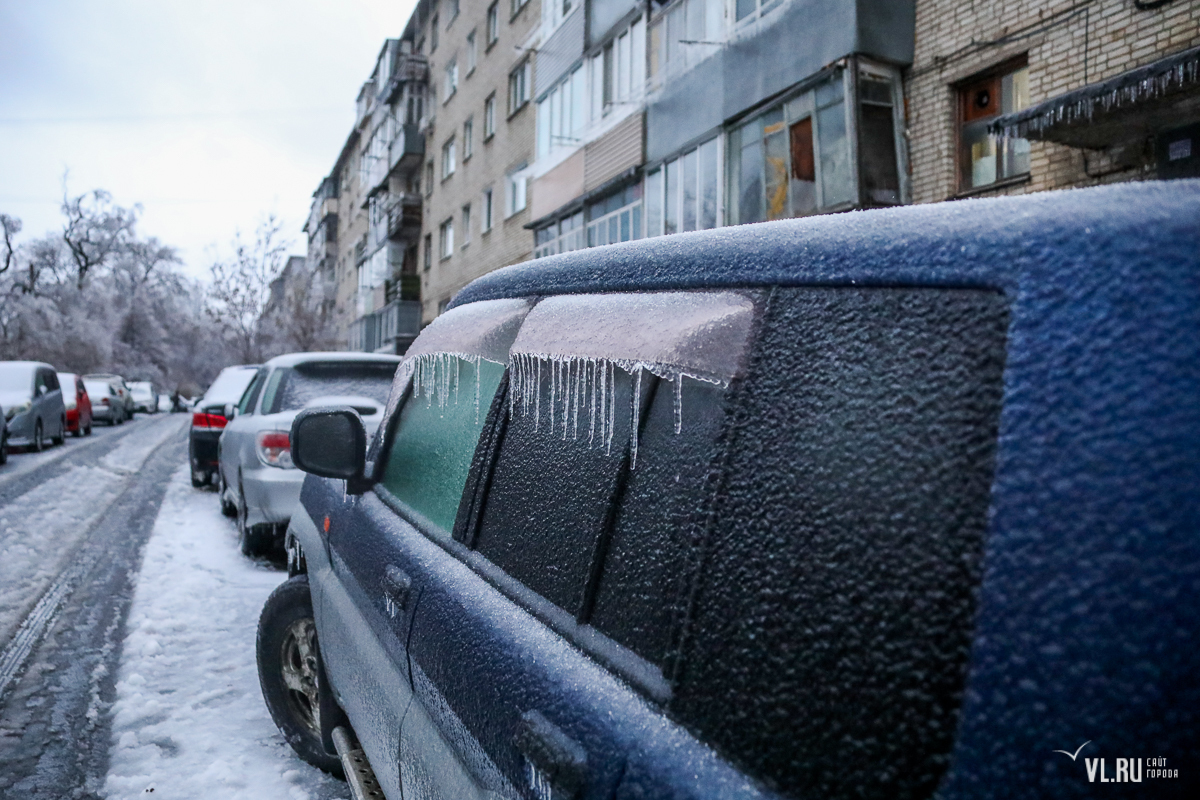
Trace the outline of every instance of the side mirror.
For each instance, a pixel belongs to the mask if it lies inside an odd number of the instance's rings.
[[[290,438],[292,459],[295,466],[304,471],[321,477],[339,479],[356,482],[364,475],[366,452],[366,436],[364,424],[358,413],[351,408],[334,407],[303,410],[293,421]]]
[[[236,406],[232,403],[227,403],[224,407],[223,414],[227,420],[231,420],[235,417],[236,413]]]

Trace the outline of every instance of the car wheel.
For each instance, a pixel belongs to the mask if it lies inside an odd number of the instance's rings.
[[[92,421],[90,418],[87,426],[84,430],[84,436],[92,436]]]
[[[242,553],[250,558],[267,554],[271,544],[270,525],[248,525],[248,511],[243,493],[239,485],[238,498],[236,508],[237,527],[239,540],[239,546]]]
[[[35,427],[32,447],[33,447],[34,452],[42,452],[45,447],[43,428],[41,420],[37,420]]]
[[[207,473],[197,473],[194,469],[191,472],[191,483],[194,488],[202,488],[207,485],[209,478]]]
[[[218,468],[218,493],[221,513],[225,516],[231,518],[237,517],[238,509],[235,503],[229,501],[226,496],[227,490],[223,477]]]
[[[84,435],[83,428],[82,424],[77,424],[76,428],[71,433],[75,438],[79,438]]]
[[[258,672],[263,696],[273,721],[298,755],[309,764],[339,777],[343,775],[339,758],[326,752],[321,740],[318,668],[318,642],[307,575],[298,575],[278,586],[267,599],[259,619],[256,647]]]
[[[0,465],[6,464],[8,457],[8,447],[7,434],[0,436]]]
[[[66,431],[66,423],[65,418],[60,419],[60,427],[58,436],[51,439],[53,445],[60,446],[65,443]]]

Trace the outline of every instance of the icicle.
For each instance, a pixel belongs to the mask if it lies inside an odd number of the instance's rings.
[[[536,378],[534,382],[534,411],[535,433],[538,429],[540,414],[540,396],[541,374],[541,359],[536,359]]]
[[[675,434],[680,434],[682,429],[682,394],[683,374],[678,374],[673,382],[673,400],[674,422],[674,430]]]
[[[631,469],[636,468],[637,449],[639,437],[640,411],[640,396],[642,372],[642,367],[639,363],[634,369],[632,376],[633,385],[632,390],[630,428]]]

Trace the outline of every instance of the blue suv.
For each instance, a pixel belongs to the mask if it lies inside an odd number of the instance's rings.
[[[268,600],[259,624],[258,657],[263,693],[276,722],[303,758],[348,777],[363,796],[473,798],[1090,797],[1095,782],[1131,782],[1134,793],[1185,794],[1200,775],[1200,218],[1200,182],[1161,182],[813,218],[707,231],[570,253],[502,270],[475,281],[418,338],[398,370],[379,431],[369,442],[353,408],[306,409],[292,426],[292,459],[309,473],[287,535],[290,577]]]

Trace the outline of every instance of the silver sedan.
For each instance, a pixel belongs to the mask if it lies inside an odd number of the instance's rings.
[[[378,426],[400,358],[395,356],[343,352],[288,354],[269,360],[259,371],[235,407],[231,404],[225,416],[232,418],[219,438],[219,493],[223,512],[237,518],[242,553],[253,556],[282,551],[283,536],[299,496],[304,474],[291,463],[290,434],[292,420],[303,408],[330,405],[352,406],[361,414],[370,434]]]

